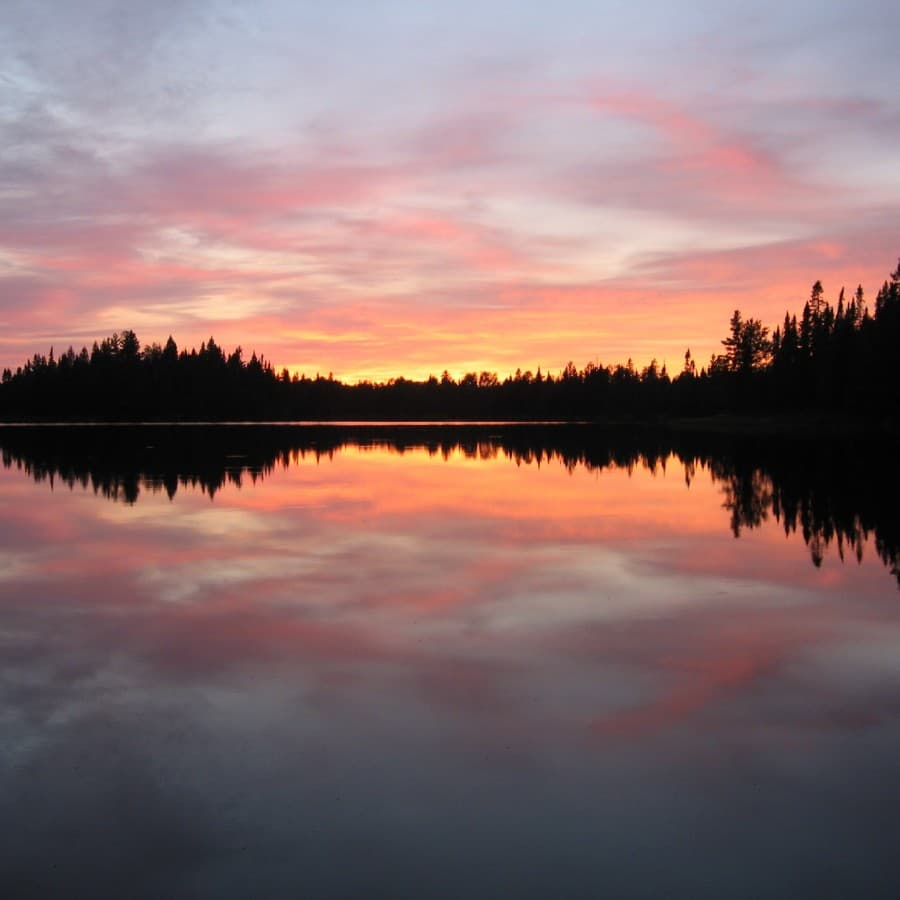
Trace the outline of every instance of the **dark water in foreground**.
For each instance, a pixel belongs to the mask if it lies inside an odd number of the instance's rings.
[[[892,897],[900,894],[900,608],[897,497],[892,448],[693,439],[591,431],[586,429],[0,429],[0,822],[0,894],[11,897]]]

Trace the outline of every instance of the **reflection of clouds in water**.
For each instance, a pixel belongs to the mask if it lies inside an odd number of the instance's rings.
[[[221,591],[250,586],[273,579],[294,579],[307,575],[314,570],[314,564],[307,558],[299,557],[287,558],[275,555],[263,555],[244,559],[214,557],[206,560],[185,562],[175,566],[144,566],[135,580],[156,599],[166,603],[182,603],[189,600],[201,602],[210,595],[214,599]]]
[[[215,603],[219,593],[245,586],[252,589],[257,600],[288,606],[321,607],[330,615],[339,615],[346,607],[391,605],[400,597],[431,591],[440,572],[449,572],[467,558],[458,546],[425,542],[411,535],[350,533],[330,525],[316,529],[313,523],[301,521],[297,527],[276,528],[267,540],[246,542],[241,533],[224,532],[221,541],[210,541],[206,534],[193,550],[193,556],[169,565],[136,565],[135,580],[150,589],[155,596],[168,601],[182,601],[188,598]]]
[[[883,626],[895,623],[882,611],[827,602],[776,607],[770,602],[754,605],[749,591],[728,593],[717,600],[699,594],[666,604],[651,584],[645,590],[651,605],[623,591],[612,608],[583,582],[584,592],[542,591],[524,575],[503,567],[504,579],[470,582],[459,596],[435,590],[436,603],[393,604],[398,586],[389,580],[362,605],[354,594],[360,585],[326,565],[324,572],[305,580],[288,571],[290,584],[272,577],[262,559],[263,578],[254,568],[239,569],[235,584],[211,567],[208,581],[195,570],[187,570],[202,587],[190,604],[159,606],[165,595],[157,584],[142,584],[142,594],[151,605],[67,605],[65,598],[7,610],[5,705],[47,724],[77,718],[84,705],[125,701],[144,683],[211,687],[222,678],[234,678],[245,690],[247,673],[256,672],[269,679],[277,671],[322,697],[346,690],[370,692],[376,705],[384,695],[400,696],[413,685],[438,709],[448,704],[470,713],[487,705],[529,729],[545,719],[562,733],[576,734],[591,721],[602,731],[636,733],[673,727],[678,721],[696,719],[706,707],[745,701],[747,688],[758,681],[782,682],[790,666],[847,639],[847,624],[872,618]],[[828,690],[831,697],[853,675],[867,683],[883,681],[884,671],[864,667],[865,653],[857,647],[854,665]]]
[[[29,554],[15,553],[8,551],[0,550],[0,583],[7,581],[14,581],[37,570],[34,558],[38,554]]]
[[[170,502],[165,500],[165,505],[146,502],[125,508],[111,503],[98,512],[96,519],[120,526],[134,527],[140,524],[161,532],[167,529],[192,532],[195,536],[233,536],[269,533],[278,526],[278,517],[274,515],[270,518],[265,514],[245,509],[229,508],[220,504],[212,508],[206,500],[206,508],[189,511],[181,508],[175,513]]]
[[[15,770],[14,777],[2,779],[4,798],[16,812],[17,828],[7,830],[0,853],[0,867],[6,892],[18,897],[65,896],[75,885],[95,896],[147,896],[166,892],[165,885],[176,874],[184,876],[184,868],[223,852],[213,795],[204,794],[202,781],[192,791],[190,782],[172,783],[160,763],[159,746],[146,745],[147,732],[141,729],[134,710],[126,710],[122,717],[89,714],[65,726],[52,728],[39,750]],[[158,709],[145,713],[158,716]]]
[[[275,472],[251,493],[144,498],[133,508],[68,493],[47,498],[35,484],[26,520],[64,518],[67,528],[46,531],[51,565],[0,581],[0,801],[20,823],[0,851],[1,880],[24,896],[50,896],[86,876],[116,893],[218,895],[229,892],[295,896],[298,882],[359,894],[389,870],[418,873],[421,887],[443,872],[449,897],[472,887],[458,872],[526,872],[518,882],[484,876],[497,894],[552,896],[551,870],[564,885],[647,885],[647,897],[667,890],[666,872],[679,872],[701,897],[704,872],[720,894],[741,895],[725,873],[743,865],[748,897],[773,886],[746,873],[746,853],[775,865],[796,864],[797,840],[849,847],[837,866],[893,859],[883,848],[898,796],[883,780],[894,764],[900,691],[893,587],[882,568],[851,566],[836,584],[808,565],[804,546],[771,525],[738,542],[720,529],[718,492],[691,490],[691,502],[704,505],[685,534],[671,525],[686,497],[677,480],[605,472],[603,498],[637,497],[578,536],[567,526],[596,517],[596,497],[564,472],[542,469],[540,497],[531,489],[533,470],[510,468],[494,485],[504,500],[488,517],[493,479],[478,466],[432,467],[429,477],[444,478],[433,507],[427,494],[393,500],[427,482],[421,470],[380,483],[363,456],[316,469],[320,498],[350,492],[340,511],[304,503],[290,472]],[[654,847],[655,878],[635,848]],[[558,483],[566,501],[548,504]],[[5,550],[12,566],[29,557]],[[708,874],[718,853],[723,872]],[[698,546],[705,530],[720,537]]]
[[[431,885],[436,865],[528,867],[522,848],[558,871],[557,882],[591,884],[601,860],[605,885],[619,877],[659,889],[675,870],[689,883],[700,870],[721,890],[729,880],[706,869],[714,850],[738,865],[737,845],[772,864],[795,829],[814,847],[863,828],[867,849],[852,839],[836,868],[885,853],[883,832],[897,797],[874,773],[892,764],[881,743],[869,742],[851,789],[842,785],[847,764],[861,759],[847,736],[860,725],[841,718],[861,698],[835,684],[824,698],[808,658],[827,661],[829,650],[808,652],[803,611],[775,619],[748,606],[656,619],[578,625],[464,642],[379,646],[370,632],[286,622],[282,613],[248,603],[241,609],[190,619],[130,623],[116,632],[111,610],[80,618],[52,654],[81,653],[101,670],[76,693],[84,705],[32,732],[43,737],[0,776],[3,798],[21,812],[0,853],[4,883],[41,897],[33,886],[61,885],[75,877],[100,878],[114,897],[134,878],[137,892],[216,896],[249,878],[287,897],[291,884],[336,884],[360,892],[388,859],[408,873],[402,854],[425,854],[417,885]],[[871,690],[864,708],[882,710],[866,727],[874,739],[897,717],[896,690]],[[537,870],[518,896],[543,896],[548,885]],[[642,842],[652,845],[660,883],[644,872]],[[443,876],[451,896],[468,881],[452,866]],[[352,847],[355,874],[336,875],[333,866]],[[590,733],[590,714],[605,711],[610,725]],[[824,632],[841,621],[837,606],[826,617]],[[73,688],[63,676],[50,688],[59,695]],[[826,800],[818,800],[823,776],[831,786]],[[792,718],[814,733],[805,741]]]

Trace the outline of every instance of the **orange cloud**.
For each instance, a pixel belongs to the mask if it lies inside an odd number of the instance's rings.
[[[648,90],[602,86],[585,94],[475,97],[470,108],[444,113],[371,149],[349,140],[340,150],[312,145],[293,152],[238,153],[226,145],[156,147],[137,157],[130,168],[106,169],[99,158],[79,159],[77,169],[49,172],[34,188],[34,205],[0,224],[0,364],[15,367],[36,352],[85,343],[130,326],[147,343],[173,335],[181,346],[197,345],[211,334],[228,349],[238,344],[298,373],[331,373],[348,380],[476,371],[559,370],[567,363],[665,362],[675,372],[687,347],[702,364],[717,351],[734,307],[774,325],[788,308],[799,310],[812,282],[821,277],[830,292],[862,282],[873,296],[900,245],[895,209],[851,197],[837,184],[819,184],[790,164],[782,146],[719,123],[713,111]],[[621,120],[647,130],[633,154],[594,164],[555,146],[545,150],[534,112],[552,118],[562,110],[583,128]],[[865,105],[852,115],[883,115]]]

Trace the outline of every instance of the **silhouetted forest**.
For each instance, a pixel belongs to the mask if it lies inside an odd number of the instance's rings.
[[[135,503],[143,491],[174,496],[181,487],[189,487],[213,496],[225,485],[258,481],[276,469],[331,456],[343,447],[384,447],[400,454],[420,447],[432,455],[460,452],[471,458],[505,457],[519,465],[561,463],[571,471],[581,466],[595,472],[612,468],[661,470],[673,455],[685,465],[688,481],[706,471],[723,490],[723,506],[735,537],[773,517],[788,532],[802,535],[814,564],[819,566],[828,551],[861,560],[866,542],[872,537],[877,555],[900,582],[900,480],[884,476],[896,467],[897,445],[888,441],[868,443],[689,434],[648,426],[617,428],[581,425],[520,425],[419,426],[163,425],[131,426],[0,426],[0,449],[5,468],[15,467],[54,488],[80,486],[114,500]]]
[[[564,420],[662,416],[702,416],[723,413],[834,413],[896,422],[900,406],[900,380],[894,354],[900,343],[900,263],[879,291],[870,312],[861,286],[849,298],[842,288],[835,303],[827,301],[820,281],[815,282],[799,316],[787,313],[774,331],[735,309],[721,352],[700,367],[687,349],[681,370],[673,375],[654,360],[640,372],[630,362],[608,366],[590,363],[580,370],[571,362],[558,374],[524,371],[503,379],[490,372],[470,372],[457,381],[448,373],[419,382],[400,377],[381,383],[345,384],[330,377],[292,376],[253,353],[247,361],[240,346],[228,354],[211,338],[197,349],[179,351],[174,339],[144,347],[130,329],[76,352],[72,347],[60,354],[37,355],[13,372],[6,368],[0,380],[0,418],[9,421],[215,421],[442,420]]]

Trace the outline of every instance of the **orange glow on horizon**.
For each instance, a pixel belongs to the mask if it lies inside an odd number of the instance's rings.
[[[732,310],[760,318],[772,329],[781,324],[786,311],[799,316],[814,278],[790,269],[789,252],[779,255],[761,252],[746,262],[723,253],[682,260],[668,268],[666,282],[653,292],[641,286],[638,278],[598,287],[562,286],[502,288],[496,305],[446,308],[417,305],[398,309],[386,303],[349,303],[336,310],[325,308],[310,312],[300,323],[264,312],[254,315],[252,300],[235,300],[230,317],[174,329],[161,325],[162,311],[129,316],[121,309],[103,333],[45,339],[46,347],[31,339],[7,337],[3,348],[12,369],[36,352],[46,353],[52,344],[58,353],[70,344],[77,350],[117,330],[133,327],[143,344],[164,343],[171,332],[181,350],[197,347],[212,335],[226,353],[241,345],[245,359],[254,351],[291,375],[334,377],[350,385],[362,381],[383,382],[400,376],[421,382],[446,370],[457,380],[469,372],[495,372],[501,380],[517,370],[558,374],[570,360],[580,369],[589,363],[611,366],[631,360],[639,371],[654,359],[673,376],[679,374],[688,348],[699,368],[708,364],[711,355],[720,353]],[[831,270],[825,274],[826,294],[833,303],[842,286],[850,293],[862,281],[871,307],[887,267],[874,263],[864,272],[845,259],[833,260],[834,248],[824,243],[815,249]],[[749,261],[755,269],[752,279],[746,277],[745,267]],[[654,268],[648,277],[659,281],[660,273]],[[709,282],[732,287],[709,288]],[[250,316],[240,315],[242,303]]]

